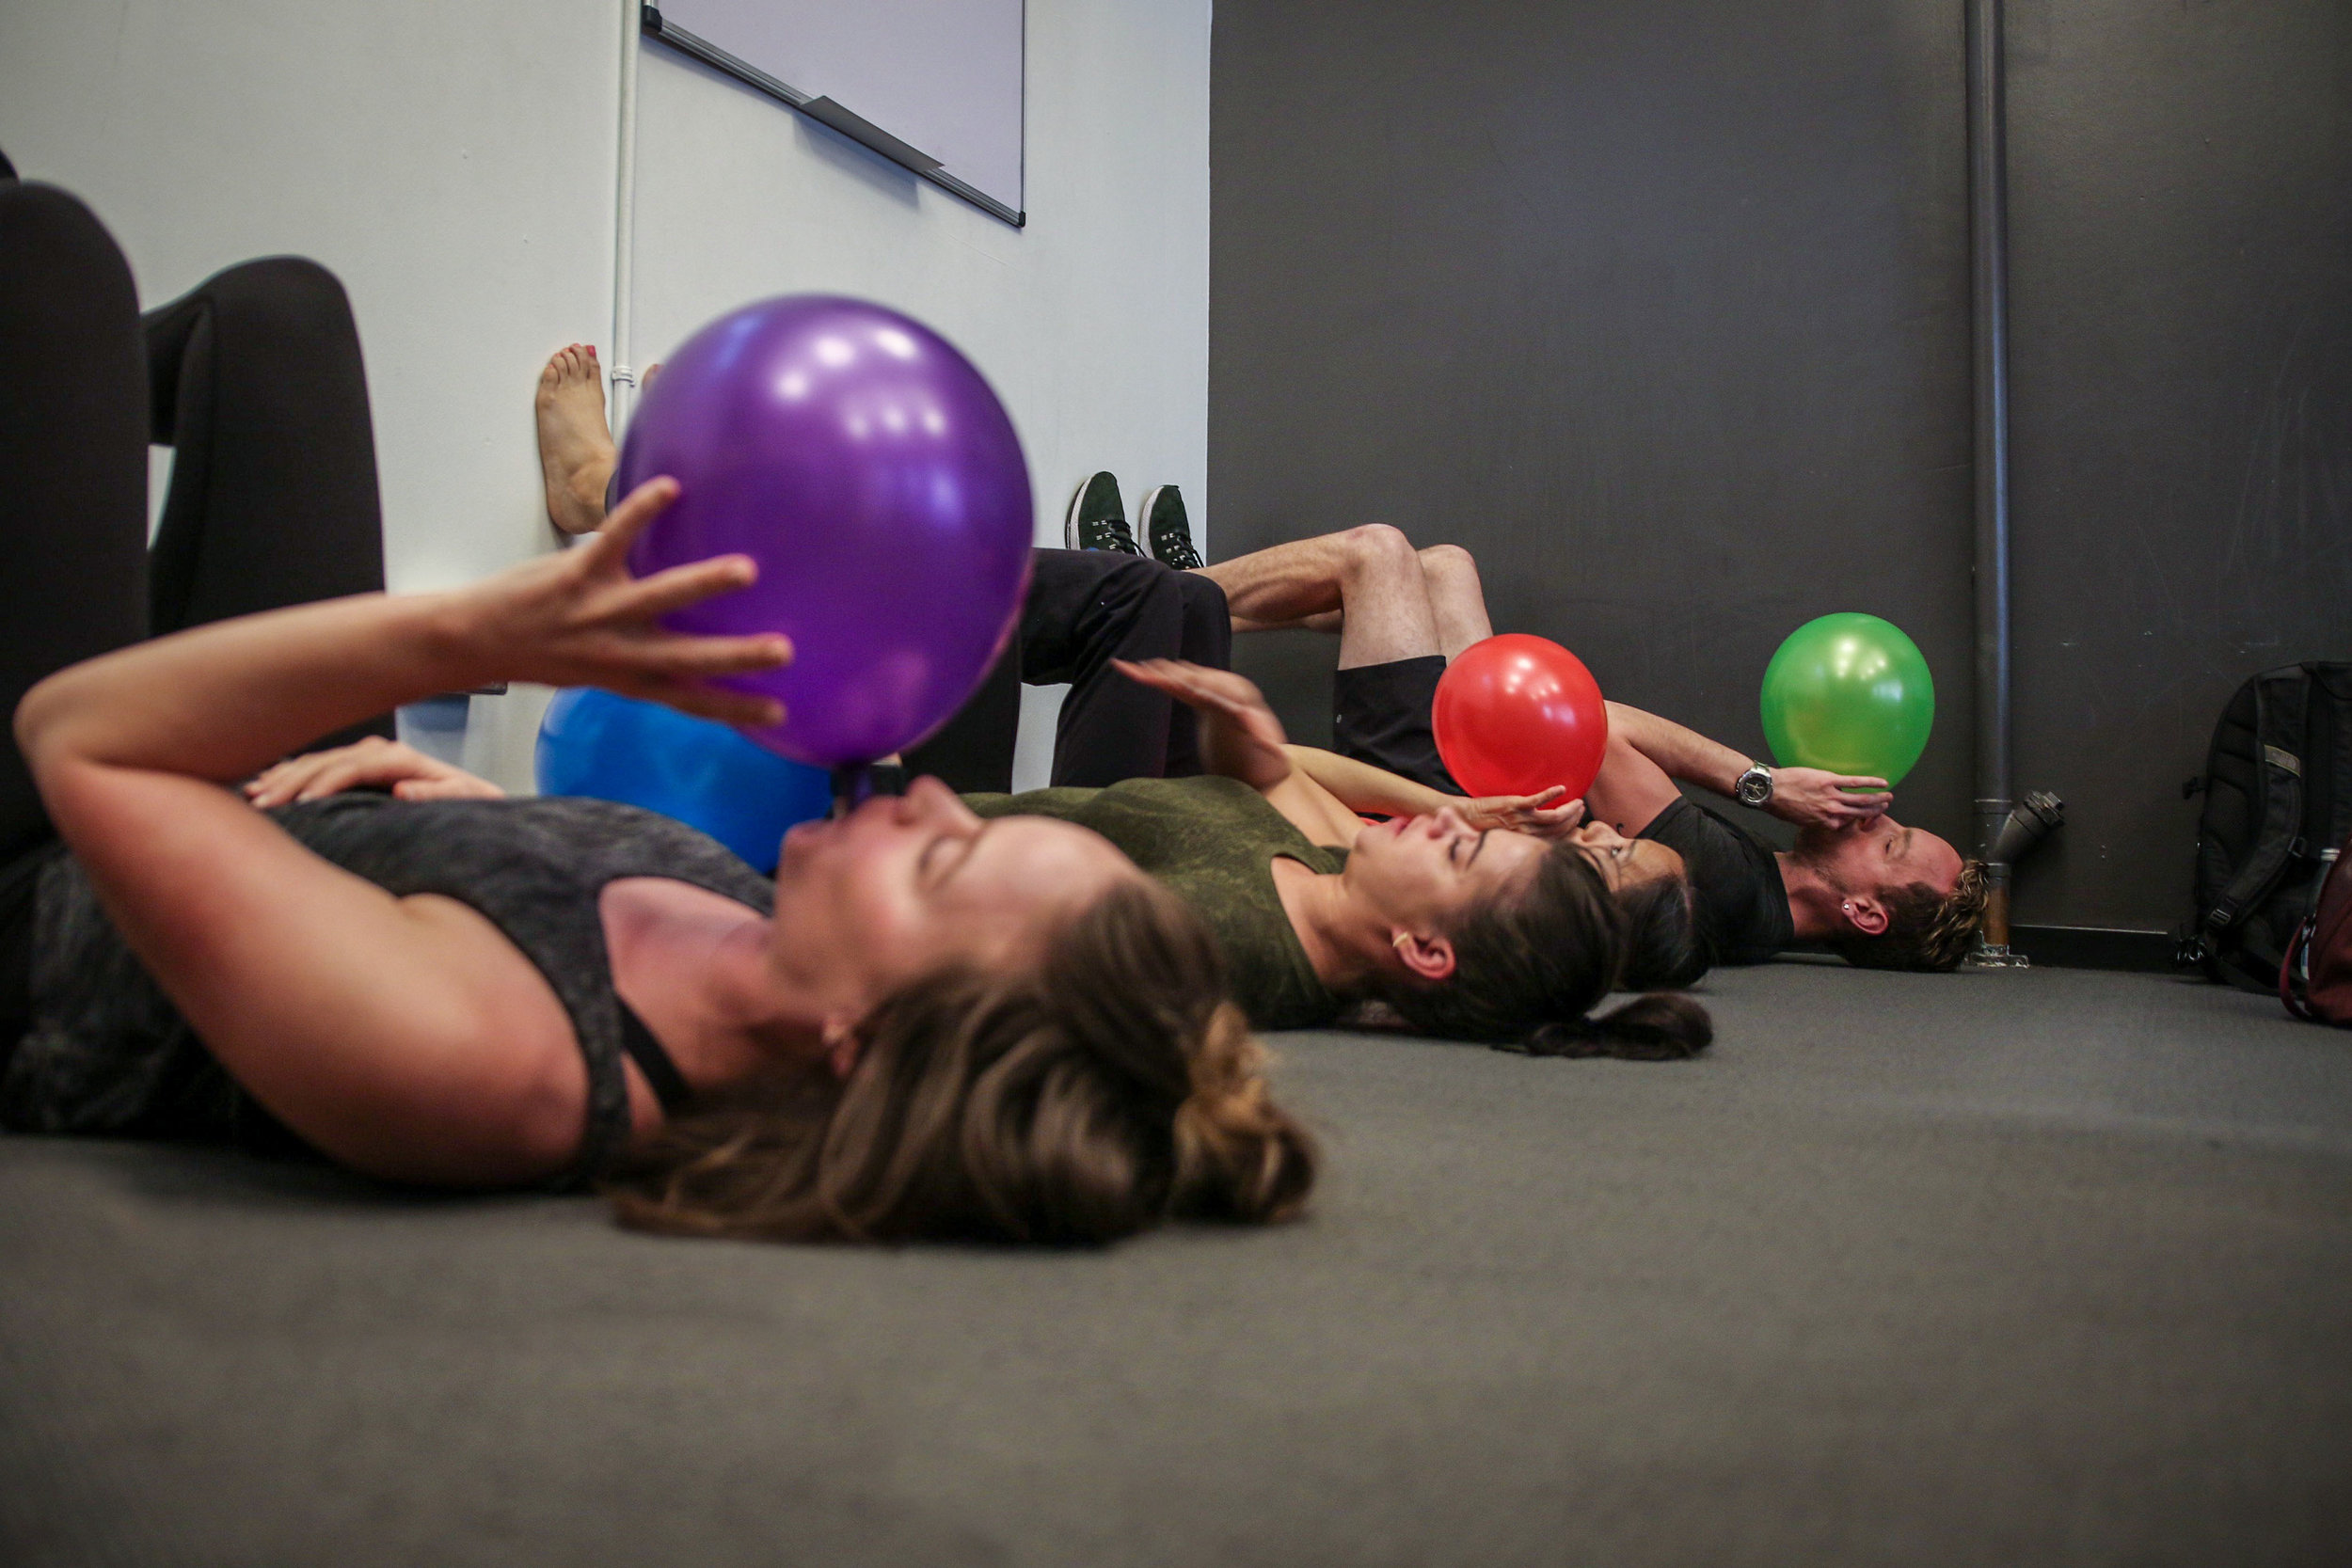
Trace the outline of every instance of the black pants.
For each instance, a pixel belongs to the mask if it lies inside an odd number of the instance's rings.
[[[1207,578],[1119,552],[1039,548],[1032,552],[1032,578],[1016,641],[970,703],[933,737],[906,755],[909,774],[933,773],[960,791],[1003,791],[1010,788],[1020,684],[1070,684],[1058,720],[1051,780],[1055,785],[1102,786],[1135,777],[1188,776],[1202,770],[1192,710],[1118,673],[1110,661],[1174,657],[1221,669],[1231,666],[1231,619],[1223,591]]]
[[[1069,683],[1057,723],[1052,783],[1058,785],[1103,786],[1134,777],[1186,777],[1201,771],[1199,740],[1191,708],[1120,674],[1110,661],[1174,657],[1222,670],[1231,664],[1231,620],[1223,591],[1206,577],[1174,570],[1157,562],[1117,552],[1038,549],[1021,627],[1024,681],[1033,684]]]
[[[26,689],[56,670],[119,646],[213,620],[383,587],[380,517],[367,396],[356,329],[342,286],[315,262],[282,257],[231,267],[141,322],[128,264],[94,215],[64,191],[0,177],[0,712],[11,715]],[[4,873],[55,836],[13,737],[0,743],[0,1014],[22,997],[30,897],[28,879]],[[173,480],[151,552],[147,535],[147,448],[151,440],[176,447]],[[388,716],[316,743],[393,732]]]

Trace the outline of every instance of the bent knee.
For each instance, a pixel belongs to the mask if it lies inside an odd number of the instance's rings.
[[[1338,536],[1350,570],[1359,573],[1381,572],[1399,574],[1419,570],[1418,552],[1403,531],[1388,524],[1366,524],[1347,531]]]
[[[216,317],[262,322],[278,329],[348,330],[352,316],[347,294],[337,276],[316,261],[295,256],[276,256],[241,263],[223,270],[198,287],[197,293],[206,296]]]
[[[1475,559],[1467,548],[1454,544],[1442,544],[1422,548],[1417,553],[1423,573],[1441,578],[1476,580],[1478,573]]]

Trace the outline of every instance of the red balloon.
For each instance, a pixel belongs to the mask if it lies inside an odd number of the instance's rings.
[[[1599,770],[1607,744],[1608,721],[1601,691],[1588,669],[1568,650],[1546,639],[1526,634],[1503,634],[1475,643],[1455,657],[1440,678],[1433,702],[1432,721],[1438,751],[1450,773],[1471,796],[1533,795],[1556,784],[1565,786],[1568,798],[1581,798]]]

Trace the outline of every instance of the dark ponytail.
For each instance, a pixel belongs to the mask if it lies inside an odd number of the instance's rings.
[[[1562,842],[1542,859],[1522,887],[1472,907],[1449,936],[1456,962],[1452,975],[1438,984],[1391,978],[1379,998],[1422,1033],[1551,1055],[1613,1055],[1653,1060],[1686,1057],[1706,1047],[1712,1033],[1704,1008],[1685,996],[1646,995],[1596,1021],[1585,1016],[1626,976],[1629,959],[1636,951],[1636,923],[1577,846]],[[1669,966],[1685,973],[1693,961],[1686,898],[1678,890],[1639,900],[1646,932],[1679,932],[1685,957]]]
[[[1566,1023],[1545,1023],[1518,1042],[1499,1044],[1494,1048],[1534,1055],[1577,1057],[1602,1056],[1648,1061],[1687,1059],[1707,1048],[1712,1041],[1711,1020],[1704,1007],[1679,992],[1646,993],[1600,1016]]]

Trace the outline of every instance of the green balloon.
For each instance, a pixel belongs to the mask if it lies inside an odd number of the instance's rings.
[[[1921,756],[1933,725],[1934,692],[1928,663],[1912,639],[1888,621],[1866,613],[1843,612],[1818,617],[1791,633],[1772,657],[1764,675],[1760,705],[1766,737],[1779,764],[1883,778],[1890,786],[1899,784]]]

